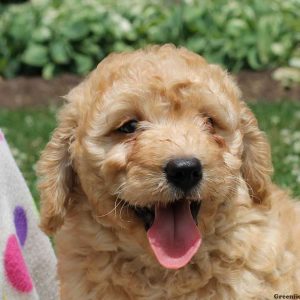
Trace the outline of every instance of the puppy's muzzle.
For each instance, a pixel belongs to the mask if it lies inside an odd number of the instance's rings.
[[[197,158],[193,157],[191,158],[177,158],[169,160],[164,169],[168,182],[177,188],[186,193],[188,192],[200,182],[202,178],[202,167],[200,162]]]

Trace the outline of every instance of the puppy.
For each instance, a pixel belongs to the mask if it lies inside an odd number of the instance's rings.
[[[231,77],[218,66],[209,64],[200,56],[182,48],[166,45],[150,47],[130,53],[113,54],[104,59],[92,73],[66,96],[68,102],[60,111],[59,124],[43,153],[38,165],[41,199],[41,227],[48,234],[55,234],[61,295],[61,300],[162,299],[273,299],[274,294],[289,294],[300,293],[300,213],[299,206],[290,200],[287,194],[271,182],[272,167],[269,147],[264,134],[259,129],[255,117],[241,98],[240,91]]]

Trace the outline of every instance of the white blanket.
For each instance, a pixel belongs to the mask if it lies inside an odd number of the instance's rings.
[[[38,213],[29,190],[12,156],[3,134],[0,130],[0,260],[0,300],[58,300],[58,291],[56,279],[56,258],[49,239],[42,233],[38,227]]]

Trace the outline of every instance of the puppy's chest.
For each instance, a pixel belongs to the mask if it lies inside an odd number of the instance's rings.
[[[82,295],[85,295],[85,299],[95,300],[104,299],[156,300],[165,299],[185,300],[200,299],[224,299],[224,295],[229,299],[238,299],[242,295],[254,294],[259,295],[264,294],[259,288],[260,277],[254,271],[251,277],[251,283],[255,284],[255,291],[249,282],[249,271],[233,262],[224,261],[221,256],[214,252],[201,251],[190,264],[179,270],[167,270],[159,266],[151,256],[131,248],[131,251],[125,251],[112,245],[108,251],[103,250],[83,251],[78,255],[73,252],[59,250],[59,275],[62,285],[62,300],[83,300],[78,295],[78,286],[82,287]],[[239,294],[235,295],[234,287],[238,287]]]
[[[86,299],[95,300],[128,299],[139,300],[182,299],[186,300],[199,299],[225,299],[224,295],[228,295],[227,299],[241,299],[241,295],[247,295],[252,293],[257,295],[263,293],[259,288],[262,274],[257,270],[248,270],[236,260],[244,256],[245,252],[237,251],[232,239],[227,239],[228,245],[224,241],[221,248],[218,243],[206,240],[199,252],[187,266],[179,270],[168,270],[160,266],[153,256],[147,253],[145,249],[137,244],[131,242],[107,228],[91,226],[86,226],[90,230],[85,230],[81,223],[77,228],[76,235],[72,231],[62,234],[57,240],[59,263],[59,273],[62,289],[62,300],[78,300]],[[235,295],[234,286],[238,286],[239,295]],[[78,289],[80,285],[82,292],[79,298]],[[227,253],[237,254],[233,257],[229,257]],[[254,291],[252,285],[257,287]],[[242,247],[245,251],[246,244]],[[250,277],[248,272],[252,273]]]
[[[196,276],[185,276],[186,278],[179,279],[177,275],[165,274],[165,272],[158,269],[154,269],[142,267],[136,268],[129,263],[125,261],[123,265],[118,265],[112,268],[102,270],[103,274],[108,274],[103,283],[102,281],[97,284],[104,287],[104,294],[110,295],[111,294],[116,294],[118,299],[158,299],[156,300],[165,299],[194,299],[193,294],[196,295],[199,288],[200,290],[199,282],[200,278]],[[136,262],[132,263],[135,265]]]
[[[95,260],[90,264],[89,269],[85,274],[86,285],[93,286],[93,295],[97,291],[97,297],[94,299],[107,299],[102,297],[114,297],[117,299],[131,299],[135,300],[144,299],[154,300],[171,299],[186,300],[199,299],[200,295],[203,299],[208,299],[211,293],[216,293],[216,280],[212,278],[212,270],[208,261],[203,263],[201,269],[197,264],[192,264],[178,271],[171,270],[167,270],[161,267],[148,255],[141,255],[134,257],[129,257],[127,253],[121,251],[112,253],[108,252],[102,252],[92,258]]]

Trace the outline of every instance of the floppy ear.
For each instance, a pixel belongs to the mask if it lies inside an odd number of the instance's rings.
[[[270,147],[267,141],[265,134],[259,130],[257,121],[254,115],[244,102],[242,102],[241,115],[241,129],[243,136],[242,168],[241,166],[242,175],[246,182],[249,190],[249,193],[254,202],[259,203],[263,203],[269,192],[271,181],[271,176],[273,169],[271,159]]]
[[[40,160],[37,166],[37,173],[40,178],[39,188],[41,200],[41,228],[48,234],[54,233],[63,223],[67,210],[70,205],[70,193],[72,189],[74,177],[74,173],[72,167],[71,155],[70,151],[72,143],[74,139],[74,132],[76,125],[76,118],[72,112],[72,103],[68,103],[63,109],[60,114],[60,122],[59,126],[54,132],[50,141],[42,153]]]

